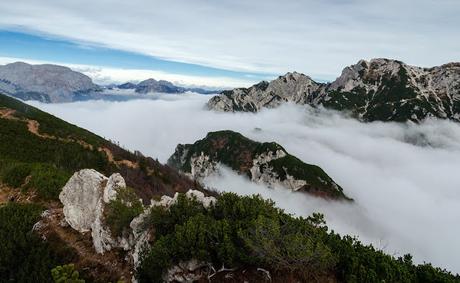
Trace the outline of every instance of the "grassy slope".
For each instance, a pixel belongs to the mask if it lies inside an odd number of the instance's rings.
[[[93,168],[107,175],[116,172],[120,172],[126,180],[128,185],[136,190],[137,194],[147,200],[155,195],[172,194],[176,191],[185,191],[189,188],[194,186],[193,182],[182,176],[172,169],[152,159],[128,151],[88,131],[71,124],[19,101],[4,95],[0,95],[0,108],[15,109],[15,117],[21,119],[36,120],[39,124],[39,133],[61,138],[61,140],[40,137],[28,131],[26,122],[18,120],[0,119],[0,177],[7,183],[16,187],[24,182],[26,177],[34,173],[38,175],[45,175],[37,179],[45,180],[47,175],[56,175],[68,177],[76,171],[85,168]],[[109,149],[113,154],[115,160],[127,160],[137,164],[136,168],[110,162],[106,154],[97,149],[102,147]],[[60,181],[53,190],[58,190],[63,185]],[[85,146],[76,141],[81,141],[93,147]],[[57,196],[58,191],[51,194]]]

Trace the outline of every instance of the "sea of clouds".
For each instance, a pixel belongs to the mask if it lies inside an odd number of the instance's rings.
[[[229,129],[237,131],[250,138],[260,141],[275,141],[282,145],[287,151],[308,163],[319,165],[338,183],[343,187],[346,194],[356,201],[352,204],[327,201],[281,189],[269,189],[262,185],[254,184],[224,168],[221,175],[207,178],[205,183],[217,189],[245,194],[257,193],[274,200],[278,206],[293,214],[306,216],[314,212],[324,212],[329,228],[341,233],[356,235],[364,242],[371,243],[395,256],[411,253],[417,262],[429,262],[455,272],[460,272],[460,125],[449,121],[429,120],[420,124],[376,123],[362,123],[335,112],[288,105],[254,114],[250,113],[217,113],[206,110],[203,105],[211,97],[202,95],[187,94],[157,96],[149,100],[134,100],[123,102],[93,101],[59,104],[29,103],[63,119],[110,139],[131,150],[138,150],[165,163],[178,143],[191,143],[202,138],[210,131]]]

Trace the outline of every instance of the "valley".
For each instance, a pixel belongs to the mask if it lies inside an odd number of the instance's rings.
[[[443,266],[455,261],[455,232],[439,235],[436,230],[447,231],[456,221],[456,186],[460,181],[452,170],[458,167],[460,131],[456,123],[439,120],[427,121],[419,124],[379,123],[361,123],[332,111],[319,111],[291,105],[284,105],[277,109],[262,111],[255,115],[251,113],[213,113],[202,108],[208,97],[196,95],[172,99],[168,96],[154,101],[127,102],[122,104],[106,102],[89,102],[64,105],[32,104],[107,137],[129,146],[133,150],[140,150],[146,155],[158,157],[159,161],[165,163],[179,143],[192,143],[205,137],[208,132],[229,129],[239,132],[253,140],[260,141],[276,141],[290,153],[306,162],[319,165],[342,187],[348,196],[354,199],[355,205],[333,204],[317,199],[296,195],[278,188],[270,189],[263,185],[252,184],[235,174],[224,169],[219,176],[210,176],[204,180],[205,184],[218,190],[235,192],[242,195],[260,194],[276,201],[277,205],[289,212],[306,217],[317,211],[324,213],[329,226],[342,234],[358,235],[364,241],[383,248],[392,254],[403,251],[413,253],[415,260],[438,260]],[[408,211],[406,199],[421,195],[414,210]],[[168,123],[137,124],[138,120],[153,121],[168,121]],[[136,115],[119,117],[118,113],[131,111],[136,108]],[[425,225],[438,227],[428,232]],[[430,258],[418,257],[422,254],[430,253]],[[441,216],[446,222],[437,221]],[[446,255],[450,255],[451,260],[446,260]],[[442,243],[452,243],[454,247]],[[441,250],[443,257],[437,256]],[[434,243],[427,247],[426,242]],[[433,172],[428,175],[421,172]]]

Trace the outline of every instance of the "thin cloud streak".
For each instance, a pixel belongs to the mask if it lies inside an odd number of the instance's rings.
[[[208,184],[221,190],[228,190],[240,193],[260,193],[275,200],[279,206],[298,215],[307,215],[316,210],[325,213],[330,227],[339,232],[357,235],[363,240],[396,255],[411,253],[418,262],[427,261],[456,272],[460,272],[460,243],[457,238],[460,231],[458,224],[460,200],[460,176],[457,171],[460,166],[460,125],[447,121],[432,120],[421,124],[373,123],[360,123],[334,112],[287,105],[255,114],[249,113],[216,113],[205,110],[203,106],[208,97],[198,94],[157,96],[158,100],[143,100],[124,102],[91,101],[66,104],[43,104],[31,102],[35,106],[120,143],[132,150],[139,150],[164,162],[173,152],[178,143],[191,143],[204,137],[207,132],[224,129],[236,130],[257,141],[276,141],[305,162],[319,165],[357,202],[353,205],[327,202],[307,196],[268,188],[247,182],[244,178],[224,170],[221,177],[208,179]],[[263,131],[254,131],[257,126]]]

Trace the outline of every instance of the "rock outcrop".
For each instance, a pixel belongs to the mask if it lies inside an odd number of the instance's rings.
[[[108,178],[93,169],[84,169],[74,174],[69,180],[60,193],[59,198],[64,206],[63,211],[66,222],[74,229],[82,233],[91,232],[93,242],[96,252],[101,253],[116,247],[129,250],[132,243],[132,239],[119,238],[113,237],[109,229],[104,224],[104,206],[116,198],[117,191],[127,187],[123,178],[120,174],[114,174]]]
[[[245,111],[256,112],[264,108],[274,108],[285,102],[290,102],[301,105],[320,106],[341,111],[351,112],[354,116],[364,121],[410,121],[418,122],[429,117],[435,117],[460,121],[460,63],[451,63],[431,68],[423,68],[411,66],[399,61],[386,59],[374,59],[369,61],[360,60],[357,64],[345,68],[340,77],[331,83],[317,83],[307,76],[296,73],[288,73],[270,82],[262,82],[249,88],[241,88],[223,92],[209,100],[207,105],[209,109],[220,111]]]
[[[294,191],[301,191],[330,199],[348,199],[343,192],[342,188],[338,185],[320,168],[314,165],[307,164],[286,152],[286,150],[277,143],[261,143],[253,141],[236,132],[228,131],[209,132],[205,138],[192,144],[178,145],[174,153],[168,160],[169,165],[178,169],[194,179],[201,180],[208,176],[217,172],[222,165],[230,168],[238,173],[246,176],[253,182],[266,184],[272,187],[281,186]]]
[[[208,208],[213,204],[216,202],[216,198],[211,196],[205,196],[203,192],[196,190],[189,190],[189,191],[185,193],[185,196],[190,199],[194,199],[201,203],[202,203],[204,208]],[[163,195],[159,201],[152,200],[151,205],[151,207],[160,206],[167,208],[168,208],[176,203],[177,203],[178,199],[179,193],[175,193],[174,197],[164,196]]]
[[[25,100],[31,99],[46,102],[68,102],[83,99],[91,95],[93,93],[98,92],[102,89],[91,81],[89,77],[81,73],[74,71],[69,68],[62,66],[46,64],[42,65],[32,65],[21,62],[18,62],[0,66],[0,92]]]
[[[193,258],[192,260],[180,262],[176,265],[167,270],[167,271],[163,278],[164,282],[181,282],[185,283],[190,282],[196,282],[203,279],[207,278],[210,269],[208,264],[204,262],[201,262]]]
[[[102,253],[117,248],[127,251],[130,256],[130,260],[133,266],[137,266],[143,249],[147,247],[151,239],[150,238],[153,232],[143,227],[143,223],[148,216],[152,207],[161,206],[167,209],[178,201],[179,192],[175,194],[174,197],[164,196],[158,201],[152,200],[150,206],[144,208],[144,211],[130,222],[128,232],[120,236],[114,236],[110,229],[105,223],[105,215],[104,210],[110,202],[117,199],[117,195],[126,189],[125,181],[121,175],[117,173],[113,174],[108,178],[93,169],[84,169],[75,173],[68,181],[60,193],[59,198],[63,205],[63,213],[67,224],[75,230],[81,233],[91,233],[93,243],[96,253]],[[195,190],[189,190],[185,195],[187,198],[194,199],[202,203],[205,208],[209,207],[217,200],[213,197],[205,196],[202,192]]]

